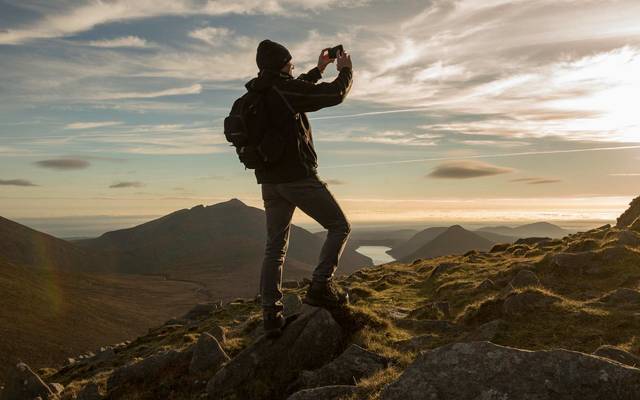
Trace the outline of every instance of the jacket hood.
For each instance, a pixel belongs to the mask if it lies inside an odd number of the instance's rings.
[[[264,92],[270,88],[276,80],[285,79],[290,79],[293,77],[290,75],[282,72],[276,71],[267,70],[263,70],[259,72],[258,76],[253,78],[245,84],[245,88],[249,91]]]

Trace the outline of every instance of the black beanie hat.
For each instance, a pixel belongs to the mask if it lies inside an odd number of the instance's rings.
[[[260,70],[266,69],[271,70],[279,70],[290,61],[292,57],[288,50],[282,45],[267,39],[266,39],[258,44],[256,58],[256,62]]]

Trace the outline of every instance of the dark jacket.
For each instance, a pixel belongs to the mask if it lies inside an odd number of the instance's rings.
[[[320,71],[316,67],[294,79],[290,74],[268,70],[262,70],[258,76],[245,84],[246,90],[266,93],[266,104],[274,131],[281,134],[285,142],[285,151],[279,162],[264,169],[255,169],[256,183],[280,183],[289,182],[307,177],[317,173],[317,155],[314,148],[311,126],[305,113],[340,104],[345,98],[350,90],[352,83],[352,73],[351,68],[343,67],[336,78],[331,82],[316,83],[321,77]],[[291,109],[283,99],[287,100]]]

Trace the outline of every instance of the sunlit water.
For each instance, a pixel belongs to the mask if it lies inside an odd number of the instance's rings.
[[[356,251],[368,257],[372,258],[374,264],[377,265],[395,261],[394,257],[384,252],[390,249],[390,247],[382,246],[359,246]]]

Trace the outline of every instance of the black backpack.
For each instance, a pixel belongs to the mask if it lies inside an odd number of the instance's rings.
[[[272,129],[273,125],[270,120],[266,104],[267,91],[262,93],[249,91],[234,102],[229,115],[224,119],[224,132],[226,139],[236,149],[236,153],[246,169],[263,169],[278,162],[283,156],[285,148],[285,140],[277,130]],[[282,98],[291,112],[297,115],[281,93],[276,88],[272,87]]]

